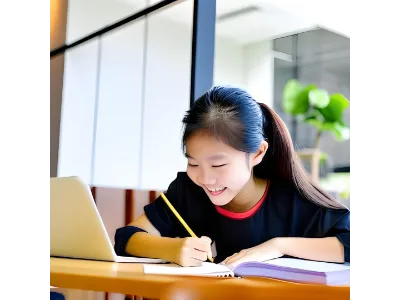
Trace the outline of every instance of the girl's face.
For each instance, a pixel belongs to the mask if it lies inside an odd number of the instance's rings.
[[[204,131],[199,131],[190,136],[186,142],[186,155],[188,160],[187,173],[190,179],[195,183],[204,189],[213,204],[219,206],[223,206],[227,204],[239,193],[253,175],[251,171],[254,166],[260,163],[265,153],[266,149],[261,149],[259,152],[248,155],[229,146],[218,140],[213,136]]]

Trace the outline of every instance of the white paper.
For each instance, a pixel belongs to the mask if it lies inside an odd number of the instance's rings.
[[[232,271],[225,266],[207,262],[203,262],[202,266],[192,267],[182,267],[178,265],[174,264],[154,265],[146,264],[143,266],[145,274],[152,274],[175,275],[217,275],[230,274]]]

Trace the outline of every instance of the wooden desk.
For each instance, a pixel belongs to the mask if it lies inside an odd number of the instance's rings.
[[[283,295],[287,290],[292,296],[294,292],[300,293],[305,290],[309,296],[310,288],[320,292],[323,286],[314,286],[290,283],[266,278],[209,278],[153,275],[143,274],[143,266],[139,264],[116,263],[58,258],[50,258],[50,285],[62,288],[95,291],[101,291],[132,295],[142,296],[148,298],[160,299],[165,292],[169,287],[182,284],[182,286],[197,284],[197,283],[218,285],[225,289],[232,286],[245,289],[260,285],[275,291],[279,290]],[[338,289],[345,289],[346,299],[350,299],[350,287]]]
[[[83,260],[56,258],[50,257],[50,285],[62,288],[95,291],[101,291],[133,295],[138,295],[151,298],[158,298],[163,290],[172,284],[177,282],[178,278],[170,276],[148,275],[143,273],[143,267],[141,264],[117,263]]]

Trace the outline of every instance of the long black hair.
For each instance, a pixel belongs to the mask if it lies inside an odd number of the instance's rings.
[[[182,141],[182,147],[185,152],[187,138],[199,130],[207,130],[217,139],[238,150],[249,154],[257,151],[264,140],[268,141],[268,149],[261,163],[252,168],[255,177],[266,179],[284,181],[294,185],[303,196],[310,201],[324,207],[337,209],[346,208],[324,191],[314,182],[304,168],[294,149],[290,134],[285,124],[276,112],[264,104],[259,103],[244,90],[236,87],[226,86],[215,86],[199,98],[186,113],[183,119],[184,129]]]

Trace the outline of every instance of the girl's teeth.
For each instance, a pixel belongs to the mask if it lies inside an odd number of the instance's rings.
[[[217,189],[210,189],[211,192],[214,192],[221,191],[225,188],[221,188]]]

